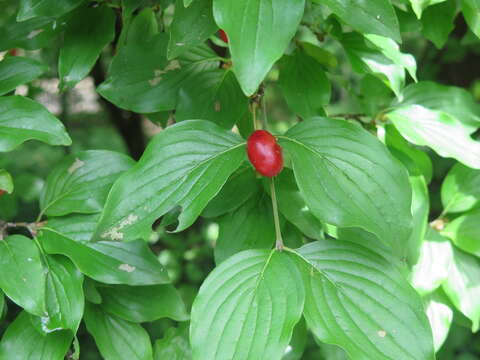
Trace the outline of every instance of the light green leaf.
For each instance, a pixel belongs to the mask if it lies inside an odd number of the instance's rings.
[[[435,353],[439,350],[445,341],[451,326],[453,318],[453,311],[448,304],[448,301],[443,293],[443,292],[438,291],[424,298],[424,301],[426,309],[426,313],[429,320],[433,335]]]
[[[304,302],[304,291],[302,278],[295,258],[286,252],[259,250],[248,250],[240,253],[230,258],[215,269],[204,282],[193,305],[190,334],[194,360],[250,359],[280,359],[289,343],[295,324],[300,320]]]
[[[228,34],[229,44],[233,62],[233,69],[245,94],[249,96],[255,93],[260,84],[275,63],[282,55],[296,32],[304,11],[305,0],[239,0],[235,1],[227,0],[213,0],[213,10],[216,24]]]
[[[64,0],[60,1],[56,0],[20,0],[20,7],[19,11],[17,15],[17,21],[21,22],[35,17],[50,17],[57,18],[74,9],[80,5],[85,0]]]
[[[70,329],[74,335],[77,331],[83,315],[84,306],[83,281],[83,276],[70,260],[62,256],[46,256],[46,268],[48,271],[46,275],[46,290],[45,297],[47,314],[41,318],[41,327],[44,332],[48,333],[62,329]]]
[[[219,228],[219,235],[214,250],[215,260],[216,264],[220,264],[231,256],[244,250],[253,249],[270,249],[273,245],[275,241],[275,231],[271,201],[270,197],[263,191],[254,195],[241,206],[218,220]]]
[[[12,301],[32,314],[43,316],[45,312],[45,276],[38,248],[32,240],[24,236],[18,235],[12,235],[1,241],[0,242],[0,281],[0,287],[3,291]]]
[[[444,209],[443,213],[454,213],[467,211],[477,206],[480,202],[480,170],[472,169],[462,164],[455,164],[448,173],[442,184],[441,191],[441,198]]]
[[[280,62],[280,73],[279,84],[290,108],[294,112],[305,119],[314,116],[325,114],[323,107],[329,103],[331,94],[331,84],[319,62],[298,49],[291,55],[285,55]]]
[[[447,1],[427,8],[421,21],[423,26],[422,33],[426,38],[433,42],[438,49],[441,49],[446,43],[449,35],[455,26],[454,21],[457,14],[457,5],[455,1]]]
[[[415,13],[419,19],[423,16],[422,15],[423,10],[427,8],[428,6],[432,5],[446,1],[447,0],[409,0],[413,9]]]
[[[453,259],[453,250],[450,242],[434,230],[430,228],[427,233],[425,239],[422,244],[419,260],[412,269],[411,281],[412,285],[420,294],[424,295],[432,292],[438,288],[447,279]]]
[[[297,183],[308,206],[314,215],[330,224],[342,227],[360,227],[377,235],[382,241],[393,246],[401,252],[406,250],[403,245],[410,235],[412,222],[411,207],[411,190],[406,171],[377,139],[357,125],[341,120],[322,118],[313,118],[312,120],[300,123],[293,127],[283,136],[279,136],[279,141],[291,158]]]
[[[12,193],[14,189],[14,185],[13,180],[10,174],[10,173],[3,169],[0,169],[0,191],[2,191],[6,192],[10,194]]]
[[[175,4],[175,11],[172,23],[170,27],[170,38],[168,46],[168,59],[172,59],[183,53],[189,49],[202,43],[210,37],[218,28],[213,18],[212,5],[212,0],[198,0],[191,6],[186,7],[182,4],[182,0],[177,0]]]
[[[462,7],[462,11],[465,19],[471,30],[476,36],[480,38],[480,0],[461,0]]]
[[[30,320],[30,315],[23,310],[9,326],[4,334],[0,344],[0,360],[63,360],[70,346],[73,336],[70,331],[57,331],[50,334],[42,334],[34,328]]]
[[[103,312],[99,306],[87,304],[84,319],[88,331],[93,337],[104,360],[151,360],[153,356],[152,351],[152,346],[147,332],[140,325],[129,322]]]
[[[65,157],[53,170],[48,177],[40,198],[40,206],[42,213],[51,216],[61,216],[76,212],[81,213],[94,213],[101,212],[111,186],[118,177],[134,165],[134,161],[126,155],[106,150],[89,150]]]
[[[446,236],[452,240],[457,247],[467,252],[480,257],[480,209],[477,209],[465,214],[465,215],[455,218],[452,222],[448,223],[442,233],[442,235]]]
[[[152,9],[147,8],[134,18],[130,26],[125,45],[121,47],[118,53],[113,59],[108,71],[107,79],[96,89],[102,96],[119,107],[141,113],[151,113],[175,109],[178,90],[189,77],[197,72],[215,68],[218,68],[218,57],[206,44],[196,47],[174,60],[168,61],[166,55],[168,43],[168,34],[158,32],[158,25]]]
[[[303,318],[297,324],[294,329],[292,337],[289,346],[286,348],[285,353],[282,358],[282,360],[301,360],[307,345],[308,337],[308,332],[305,321]]]
[[[64,91],[67,88],[72,88],[80,81],[86,77],[96,62],[103,48],[113,40],[115,36],[115,12],[109,7],[100,5],[96,7],[87,6],[79,8],[68,21],[63,45],[60,51],[58,68],[60,81],[59,88]]]
[[[389,112],[386,116],[391,120],[403,137],[412,143],[421,146],[428,146],[441,156],[444,157],[454,158],[468,166],[473,168],[480,169],[480,142],[473,140],[470,136],[470,130],[465,126],[460,121],[448,114],[443,112],[429,109],[420,105],[404,105]]]
[[[228,178],[240,165],[245,158],[245,145],[239,136],[223,129],[208,121],[193,120],[179,123],[159,133],[150,143],[138,163],[115,183],[110,193],[95,234],[94,239],[130,240],[139,238],[150,233],[154,221],[175,207],[180,205],[182,209],[177,230],[181,231],[191,225],[200,214],[210,200],[217,194]]]
[[[399,28],[399,24],[394,9],[389,0],[371,0],[367,1],[345,0],[312,0],[315,2],[327,5],[332,11],[336,15],[344,22],[349,25],[354,29],[362,33],[369,34],[374,34],[391,38],[397,42],[401,42],[401,38]]]
[[[188,319],[188,315],[186,311],[185,305],[178,291],[170,283],[165,285],[145,286],[134,286],[136,287],[122,285],[108,286],[99,286],[98,289],[101,295],[103,310],[125,320],[133,322],[151,322],[166,317],[170,318],[176,321],[184,321]]]
[[[147,246],[145,242],[141,240],[126,243],[106,241],[91,243],[83,243],[72,240],[59,233],[45,227],[39,232],[39,238],[46,252],[52,254],[61,254],[69,257],[82,273],[100,282],[111,284],[123,284],[136,286],[141,285],[153,285],[166,283],[170,282],[167,272]]]
[[[4,95],[13,90],[19,85],[30,82],[41,75],[47,70],[47,66],[33,59],[16,56],[10,56],[0,62],[0,95]]]
[[[465,253],[454,248],[454,254],[453,259],[447,279],[443,286],[444,290],[456,308],[472,321],[472,332],[478,331],[480,319],[480,303],[478,300],[480,297],[480,260],[472,255]]]
[[[231,71],[227,71],[220,69],[214,69],[201,72],[191,77],[180,90],[178,98],[178,102],[175,114],[176,121],[180,121],[192,119],[205,119],[213,122],[226,129],[230,129],[238,122],[248,109],[248,98],[243,93],[234,75]]]
[[[154,360],[191,360],[191,349],[189,343],[188,337],[189,335],[188,331],[188,327],[182,326],[178,328],[169,328],[167,331],[165,336],[161,339],[156,341],[154,347]]]
[[[334,240],[324,240],[305,245],[297,251],[305,261],[304,276],[306,283],[306,298],[304,314],[309,328],[321,341],[340,346],[347,352],[352,360],[421,359],[435,360],[431,331],[420,298],[406,281],[401,273],[385,258],[358,244],[346,241]]]
[[[74,214],[62,217],[58,217],[50,218],[47,223],[48,228],[54,230],[59,233],[72,240],[80,242],[87,242],[91,240],[100,216],[99,212],[96,214]]]
[[[28,98],[20,96],[5,96],[0,98],[0,152],[10,151],[12,150],[27,140],[33,139],[45,142],[51,145],[70,145],[71,141],[63,124],[44,107],[38,103]]]

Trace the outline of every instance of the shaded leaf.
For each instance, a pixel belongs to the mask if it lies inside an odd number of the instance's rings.
[[[163,338],[156,341],[154,347],[154,360],[162,360],[166,359],[173,360],[191,360],[191,349],[189,343],[189,336],[188,327],[182,326],[178,328],[169,328]]]
[[[456,218],[453,221],[448,223],[442,233],[442,235],[446,236],[452,240],[457,247],[467,252],[480,257],[480,210],[475,210]]]
[[[27,83],[35,79],[41,75],[47,70],[47,66],[33,59],[16,56],[12,56],[0,61],[0,95],[4,95],[13,90],[19,85]]]
[[[441,188],[441,198],[444,209],[444,213],[454,213],[467,211],[477,206],[480,202],[480,170],[472,169],[462,164],[455,164],[444,179]]]
[[[433,42],[438,49],[441,49],[446,43],[449,35],[455,26],[454,21],[457,14],[457,5],[455,1],[446,1],[430,7],[426,10],[422,19],[422,34],[428,39]]]
[[[17,15],[17,21],[24,21],[36,17],[50,17],[57,18],[72,10],[80,5],[84,0],[64,0],[60,1],[54,0],[20,0],[20,6],[19,11]]]

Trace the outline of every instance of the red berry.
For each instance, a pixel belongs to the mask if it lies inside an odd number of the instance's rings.
[[[5,190],[1,190],[0,188],[0,196],[1,196],[7,192]]]
[[[219,33],[220,38],[226,43],[230,42],[229,41],[227,35],[224,30],[220,29],[218,33]]]
[[[283,168],[283,161],[282,150],[273,135],[267,131],[263,130],[257,130],[250,135],[247,142],[247,152],[249,160],[255,168],[257,172],[266,177],[272,177],[280,173]]]
[[[10,50],[9,53],[9,54],[13,56],[17,56],[18,50],[15,48],[14,48]]]

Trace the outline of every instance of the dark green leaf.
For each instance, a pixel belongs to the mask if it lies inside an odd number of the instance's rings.
[[[309,328],[321,341],[341,346],[349,355],[352,360],[360,359],[379,360],[406,358],[431,360],[435,359],[431,331],[420,298],[406,281],[401,273],[385,258],[360,245],[348,241],[332,240],[324,240],[308,244],[298,250],[305,263],[304,275],[306,283],[306,299],[304,315]]]
[[[158,218],[177,206],[182,206],[177,232],[191,225],[200,214],[210,200],[217,194],[228,178],[240,165],[245,158],[245,145],[239,136],[227,131],[208,121],[193,120],[179,123],[159,133],[149,144],[137,165],[121,177],[114,185],[111,190],[95,235],[95,239],[127,240],[136,239],[150,233],[152,223]]]
[[[424,9],[425,9],[429,6],[432,5],[446,1],[447,0],[409,0],[413,9],[415,13],[419,19],[422,17],[422,13]]]
[[[211,273],[203,284],[193,305],[190,335],[194,360],[245,359],[280,359],[290,341],[295,324],[300,320],[304,301],[304,291],[302,278],[295,259],[292,255],[286,252],[259,250],[248,250],[240,253],[225,261]]]
[[[62,90],[73,87],[80,81],[87,76],[97,60],[103,48],[114,39],[115,33],[115,14],[112,9],[106,6],[100,6],[94,7],[87,6],[77,9],[67,23],[67,27],[64,39],[64,43],[60,51],[58,68],[60,81],[59,88]]]
[[[218,28],[213,18],[212,7],[212,0],[198,0],[189,7],[185,7],[181,0],[177,0],[175,4],[175,11],[173,21],[170,27],[170,38],[168,46],[168,58],[172,59],[183,53],[191,48],[201,44],[213,34]]]
[[[57,18],[72,10],[80,5],[84,0],[64,0],[60,1],[56,0],[20,0],[20,8],[17,17],[17,21],[24,21],[36,17],[50,17]]]
[[[449,35],[454,28],[455,27],[454,22],[457,12],[457,6],[455,1],[446,1],[430,7],[426,10],[421,20],[423,26],[422,33],[425,37],[433,42],[438,49],[441,49],[447,41]]]
[[[152,360],[152,346],[147,332],[140,325],[129,322],[103,312],[100,307],[93,305],[87,305],[84,318],[88,332],[93,336],[102,356],[106,360]]]
[[[327,223],[342,227],[360,227],[375,234],[384,242],[404,251],[403,243],[410,237],[412,219],[411,210],[411,190],[406,172],[378,140],[360,127],[345,121],[325,118],[316,118],[296,125],[283,136],[279,136],[280,143],[291,157],[296,180],[306,202],[312,213]]]
[[[191,349],[189,344],[189,340],[188,327],[186,326],[176,328],[170,328],[166,333],[165,337],[161,339],[156,341],[154,347],[154,360],[191,360]]]
[[[125,320],[133,322],[148,322],[167,317],[177,321],[184,321],[188,319],[188,315],[184,303],[175,287],[169,284],[164,285],[148,286],[131,286],[117,285],[109,287],[97,287],[102,297],[102,306],[103,310]]]
[[[227,34],[233,62],[233,69],[245,94],[249,96],[255,92],[275,62],[282,56],[290,41],[296,32],[304,11],[305,0],[239,0],[235,1],[227,0],[213,0],[213,11],[216,22]]]
[[[231,256],[244,250],[253,249],[270,249],[273,245],[275,241],[275,229],[273,219],[273,214],[270,197],[264,192],[258,192],[237,209],[219,219],[219,235],[214,249],[215,261],[218,265]]]
[[[87,277],[85,277],[83,287],[86,300],[94,304],[101,304],[102,302],[102,298],[96,286],[96,282],[93,280]]]
[[[103,150],[89,150],[65,157],[54,169],[48,177],[40,199],[40,206],[42,213],[51,216],[61,216],[76,212],[81,213],[95,213],[101,211],[111,186],[121,174],[131,168],[134,162],[130,157],[119,153]]]
[[[463,14],[465,19],[471,30],[477,37],[480,37],[480,0],[461,0]]]
[[[28,98],[20,96],[5,96],[0,98],[0,152],[10,151],[12,150],[27,140],[33,139],[45,142],[51,145],[70,145],[71,141],[63,124],[44,107],[38,103]]]
[[[80,242],[86,242],[90,241],[92,237],[100,217],[99,213],[95,214],[74,214],[62,217],[55,217],[48,220],[47,224],[49,229],[55,230],[57,232],[62,234],[72,240]]]
[[[401,38],[399,30],[399,24],[394,9],[389,0],[371,0],[367,1],[345,0],[314,0],[312,1],[327,5],[332,11],[336,15],[343,21],[357,31],[367,34],[375,34],[391,38],[397,42],[401,42]]]
[[[442,235],[449,237],[457,247],[467,252],[480,257],[480,210],[475,210],[455,219],[446,225],[445,229],[442,231]]]
[[[28,312],[22,311],[7,329],[0,343],[0,360],[63,360],[70,346],[73,336],[70,331],[57,331],[50,334],[41,334],[32,326]]]
[[[166,271],[158,261],[156,257],[148,248],[145,242],[141,240],[124,243],[122,242],[110,242],[106,241],[91,243],[81,243],[70,239],[54,231],[47,228],[42,228],[39,238],[46,252],[52,254],[61,254],[67,256],[72,260],[82,273],[98,281],[109,284],[146,285],[154,285],[170,282]]]
[[[298,115],[306,119],[318,115],[324,115],[323,107],[329,103],[331,92],[331,84],[322,67],[317,61],[300,50],[296,50],[293,54],[284,56],[280,64],[280,73],[279,84],[290,108]]]
[[[207,71],[201,72],[191,77],[180,90],[178,99],[178,103],[175,114],[175,120],[180,121],[194,119],[204,119],[212,121],[226,129],[230,129],[238,122],[248,109],[248,100],[244,95],[232,71],[217,69]]]
[[[168,35],[164,33],[158,33],[158,27],[155,15],[151,9],[146,9],[134,18],[130,27],[125,45],[121,47],[118,53],[113,59],[108,71],[108,78],[96,89],[102,96],[119,107],[141,113],[151,113],[174,109],[176,104],[178,90],[187,79],[197,72],[218,67],[218,58],[208,46],[204,45],[196,47],[174,60],[168,61],[166,55],[168,43]]]
[[[43,74],[47,70],[47,66],[35,60],[24,57],[12,56],[6,58],[0,62],[0,95],[3,95],[15,89],[19,85],[29,82]]]
[[[0,242],[0,281],[0,287],[11,300],[31,313],[40,316],[44,316],[45,310],[45,275],[38,248],[32,240],[20,235],[12,235],[1,241]]]
[[[13,180],[10,174],[6,170],[2,169],[0,169],[0,190],[4,191],[10,194],[12,193],[14,189],[14,185]]]
[[[444,179],[441,190],[441,198],[444,209],[443,213],[454,213],[467,211],[477,206],[480,202],[480,170],[472,169],[462,164],[455,164]]]

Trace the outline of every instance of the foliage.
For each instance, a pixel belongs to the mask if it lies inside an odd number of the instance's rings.
[[[473,359],[479,357],[480,299],[480,53],[480,4],[479,0],[41,0],[0,1],[0,269],[0,360],[14,359],[201,360],[313,359],[394,360]],[[277,157],[274,172],[267,161],[264,177],[255,171],[266,138]],[[248,141],[254,151],[247,157],[247,139],[260,128],[273,132]]]

